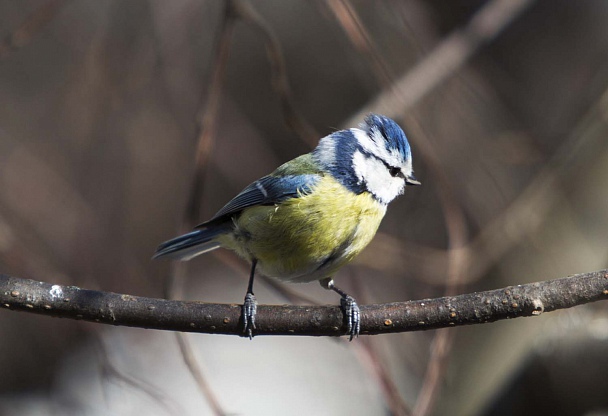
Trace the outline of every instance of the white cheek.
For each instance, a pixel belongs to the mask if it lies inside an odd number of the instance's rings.
[[[403,192],[404,186],[404,179],[391,176],[385,165],[380,161],[374,158],[368,158],[358,151],[353,155],[353,166],[358,179],[361,183],[365,183],[368,190],[378,199],[386,205]]]

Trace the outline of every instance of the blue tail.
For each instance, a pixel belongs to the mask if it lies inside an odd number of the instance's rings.
[[[184,260],[189,260],[194,257],[216,249],[220,246],[218,242],[214,240],[218,235],[228,232],[230,228],[227,224],[223,224],[197,230],[172,239],[161,244],[152,258],[154,259],[165,256],[175,259]]]

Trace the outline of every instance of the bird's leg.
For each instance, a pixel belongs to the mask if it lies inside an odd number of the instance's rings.
[[[332,278],[327,278],[319,281],[320,283],[325,289],[332,290],[341,296],[340,306],[345,316],[347,327],[347,333],[350,336],[349,341],[358,336],[360,332],[360,310],[354,298],[336,286],[335,285]]]
[[[255,273],[255,269],[257,264],[257,260],[253,258],[251,272],[249,280],[247,292],[245,297],[243,306],[242,311],[242,318],[244,326],[243,332],[251,339],[253,338],[253,330],[256,328],[255,323],[255,318],[257,310],[257,301],[254,295],[253,290],[253,285]]]

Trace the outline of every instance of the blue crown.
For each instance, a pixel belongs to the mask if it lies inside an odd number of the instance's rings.
[[[411,158],[411,150],[405,134],[399,125],[391,119],[385,116],[374,114],[370,114],[365,118],[365,123],[361,127],[373,134],[377,130],[384,139],[387,150],[397,149],[404,157],[405,160]]]

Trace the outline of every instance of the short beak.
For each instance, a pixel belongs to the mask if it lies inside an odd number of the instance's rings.
[[[417,185],[415,186],[421,185],[421,181],[420,183],[413,175],[409,175],[411,176],[406,177],[406,184],[409,185]]]

